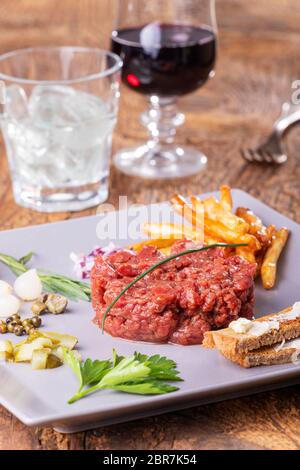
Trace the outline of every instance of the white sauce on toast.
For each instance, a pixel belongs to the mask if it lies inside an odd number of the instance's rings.
[[[300,317],[300,302],[296,302],[289,312],[275,315],[269,318],[265,321],[254,321],[248,320],[244,318],[240,318],[237,320],[230,323],[229,328],[238,334],[245,334],[257,337],[261,336],[273,330],[279,330],[281,322],[294,320]]]

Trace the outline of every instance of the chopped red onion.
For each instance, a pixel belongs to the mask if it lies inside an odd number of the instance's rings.
[[[73,252],[69,255],[74,264],[74,271],[77,276],[82,279],[89,279],[94,263],[96,256],[102,256],[107,257],[113,254],[123,250],[128,252],[134,255],[134,251],[125,249],[118,247],[112,242],[106,246],[101,248],[96,246],[87,256],[83,253],[77,254]]]

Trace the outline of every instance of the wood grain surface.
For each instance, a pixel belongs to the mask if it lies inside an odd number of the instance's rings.
[[[216,78],[197,93],[182,100],[181,106],[187,116],[186,126],[178,133],[178,140],[200,148],[210,157],[207,170],[193,178],[160,183],[143,181],[125,176],[112,169],[109,202],[116,204],[119,196],[126,194],[131,202],[148,203],[166,200],[175,190],[187,195],[217,189],[220,183],[227,183],[246,191],[300,223],[300,128],[294,128],[286,138],[290,159],[284,167],[276,167],[246,164],[239,155],[242,147],[255,145],[267,135],[283,101],[290,98],[292,81],[300,78],[300,5],[298,0],[217,0],[220,35],[220,46]],[[161,416],[73,435],[62,435],[50,429],[29,429],[0,407],[0,449],[275,449],[288,449],[295,450],[300,448],[300,406],[299,386]],[[37,45],[90,45],[108,47],[115,3],[111,0],[0,0],[0,53],[21,47]],[[0,223],[2,229],[43,223],[91,214],[96,210],[73,214],[44,215],[18,207],[13,199],[3,144],[1,140],[0,147]],[[143,99],[124,89],[119,123],[114,142],[114,150],[145,139],[145,133],[138,123],[138,116],[145,106]]]

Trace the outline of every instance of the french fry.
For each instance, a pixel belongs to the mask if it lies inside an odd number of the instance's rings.
[[[222,206],[223,206],[224,210],[229,211],[227,212],[232,212],[233,208],[233,201],[230,187],[226,185],[222,185],[220,188],[221,197],[220,201]]]
[[[204,230],[204,214],[199,211],[198,212],[189,204],[186,201],[183,197],[179,195],[175,195],[171,200],[173,205],[173,209],[180,215],[192,224],[195,230],[201,234],[203,234]]]
[[[244,207],[239,207],[236,212],[236,215],[247,222],[249,226],[249,233],[257,237],[261,244],[266,247],[270,246],[271,241],[276,229],[273,225],[269,225],[268,227],[264,226],[264,225],[260,218],[253,213],[250,209],[242,208]]]
[[[260,232],[265,228],[260,218],[255,215],[251,210],[243,207],[238,207],[236,211],[236,215],[241,218],[248,222],[249,226],[250,233],[254,234],[255,235]]]
[[[203,206],[204,208],[204,221],[205,233],[223,241],[227,243],[244,243],[248,245],[252,249],[255,251],[259,250],[261,248],[260,244],[257,239],[253,236],[246,233],[240,233],[232,229],[225,225],[222,218],[215,218],[213,219],[209,216],[214,214],[212,210],[209,215],[207,215],[205,201],[201,201],[196,198],[192,198],[193,204],[197,214],[198,212],[198,207]]]
[[[156,239],[169,239],[173,240],[188,239],[193,240],[199,242],[203,241],[203,233],[201,234],[191,227],[187,226],[183,224],[182,225],[178,224],[165,224],[145,223],[143,226],[143,231],[149,236]]]
[[[256,277],[261,277],[261,270],[263,262],[265,257],[266,249],[262,249],[258,253],[257,252],[255,258],[256,256],[257,270]]]
[[[181,196],[177,195],[172,198],[173,208],[179,215],[186,218],[186,220],[190,222],[194,227],[198,225],[198,227],[202,226],[203,231],[203,224],[202,220],[203,216],[201,214],[201,225],[197,220],[197,214],[196,210],[191,207]],[[224,242],[223,240],[212,235],[207,233],[205,230],[204,239],[204,243],[207,245],[211,245]],[[199,213],[198,216],[199,219]]]
[[[272,225],[267,226],[266,231],[269,243],[270,245],[276,232],[276,228],[275,226],[271,224]]]
[[[198,212],[189,204],[185,200],[182,196],[176,195],[172,198],[173,209],[180,215],[190,222],[194,227],[196,226],[201,227],[201,238],[203,235],[203,227],[204,223],[203,219],[205,214],[203,214],[199,217],[199,210]],[[208,234],[206,230],[204,237],[204,243],[207,245],[212,245],[218,243],[223,242],[223,240]],[[202,221],[200,223],[199,219]]]
[[[284,228],[276,232],[276,228],[273,224],[265,226],[260,218],[249,209],[239,207],[234,215],[232,212],[233,204],[230,187],[226,186],[220,187],[221,199],[219,202],[213,197],[201,200],[196,197],[191,197],[191,205],[181,195],[176,195],[172,198],[173,208],[184,218],[192,224],[194,232],[204,234],[204,244],[227,243],[242,243],[248,245],[245,247],[239,247],[231,251],[249,262],[257,264],[257,275],[261,275],[264,287],[270,289],[275,286],[278,259],[287,242],[289,234],[288,230]],[[157,236],[162,237],[160,232]]]
[[[233,214],[229,211],[225,209],[223,205],[213,197],[209,197],[203,201],[191,196],[191,200],[196,210],[198,206],[202,206],[205,214],[207,217],[215,221],[220,221],[224,225],[231,230],[244,234],[248,233],[249,229],[249,224],[243,219]]]
[[[205,216],[205,228],[207,229],[208,233],[221,239],[227,243],[233,243],[240,244],[238,243],[246,244],[255,251],[259,250],[261,246],[259,242],[253,235],[247,234],[243,234],[237,233],[231,230],[226,227],[221,223],[210,219]]]
[[[261,273],[263,285],[264,289],[272,289],[275,285],[276,281],[277,269],[277,264],[280,256],[287,242],[289,236],[289,232],[287,228],[283,228],[274,234],[272,243],[265,255],[261,269]]]
[[[236,254],[245,260],[251,263],[256,264],[257,262],[254,252],[246,247],[237,247],[236,250]]]
[[[200,214],[199,208],[198,206],[198,211],[193,207],[185,201],[185,199],[181,196],[177,195],[172,198],[173,208],[177,213],[183,217],[188,221],[195,227],[196,226],[201,229],[201,233],[203,233],[204,217],[204,212]],[[204,243],[207,245],[211,245],[224,242],[221,238],[218,238],[211,234],[207,234],[207,229],[204,234]]]
[[[171,248],[173,247],[168,247],[166,248],[162,248],[161,247],[160,252],[166,256],[170,256],[171,252]]]
[[[146,246],[152,246],[157,248],[158,249],[166,248],[170,247],[175,243],[176,239],[170,240],[172,239],[155,239],[153,240],[147,240],[130,246],[129,249],[139,252]]]
[[[205,245],[212,245],[220,243],[223,243],[223,241],[219,239],[213,237],[209,235],[205,235],[204,239]]]

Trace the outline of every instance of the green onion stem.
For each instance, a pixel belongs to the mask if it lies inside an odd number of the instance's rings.
[[[62,294],[71,299],[76,301],[80,299],[85,301],[90,302],[91,298],[91,289],[89,285],[83,282],[61,275],[53,273],[49,273],[41,270],[36,270],[42,282],[44,288],[48,291]],[[32,252],[18,260],[11,256],[1,253],[0,254],[0,263],[4,264],[17,276],[19,276],[28,270],[26,263],[31,260],[33,254]]]

